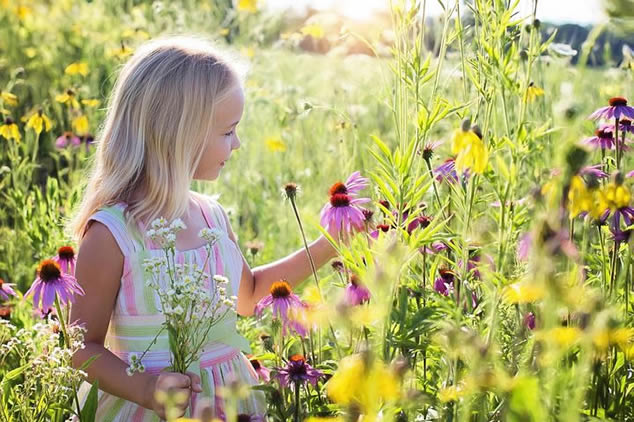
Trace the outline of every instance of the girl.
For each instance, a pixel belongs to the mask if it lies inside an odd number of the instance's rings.
[[[217,389],[234,378],[251,385],[257,382],[254,370],[240,349],[248,351],[248,342],[236,332],[234,314],[228,328],[212,334],[198,361],[187,375],[160,371],[170,365],[167,335],[160,337],[143,360],[147,371],[129,376],[126,372],[133,354],[140,354],[157,334],[163,319],[157,294],[147,284],[142,266],[144,258],[162,254],[143,234],[149,222],[160,216],[168,219],[181,218],[187,227],[178,233],[176,241],[177,259],[202,266],[206,257],[203,241],[196,236],[203,227],[220,228],[223,232],[206,269],[210,274],[224,274],[230,281],[230,293],[238,296],[237,313],[251,316],[257,302],[268,293],[273,282],[284,277],[293,287],[310,275],[308,255],[302,250],[271,264],[251,269],[242,255],[224,210],[215,200],[188,190],[192,180],[215,180],[240,143],[236,128],[242,117],[244,101],[241,73],[233,62],[203,39],[190,37],[171,37],[152,41],[140,47],[122,69],[116,82],[98,143],[94,166],[83,200],[71,224],[71,231],[80,243],[75,276],[85,291],[72,307],[70,320],[85,324],[85,348],[74,355],[73,364],[77,367],[92,356],[99,356],[87,369],[88,381],[99,381],[98,421],[155,421],[165,417],[165,408],[156,399],[158,393],[170,390],[183,392],[189,400],[178,409],[183,415],[188,406],[193,414],[200,395],[211,398],[216,416],[223,418],[224,402]],[[238,413],[262,416],[266,409],[262,393],[254,391],[239,403]],[[320,267],[337,253],[324,236],[309,245],[315,264]],[[86,383],[82,386],[84,395],[90,386]]]

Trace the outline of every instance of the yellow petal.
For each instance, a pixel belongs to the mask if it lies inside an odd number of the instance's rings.
[[[88,73],[88,67],[87,63],[81,62],[75,62],[77,63],[72,63],[65,68],[65,73],[71,75],[80,74],[85,77]]]
[[[75,131],[78,135],[84,135],[88,132],[89,128],[89,123],[87,117],[84,115],[80,115],[72,121],[72,124]]]

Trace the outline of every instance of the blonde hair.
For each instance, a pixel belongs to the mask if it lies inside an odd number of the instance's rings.
[[[163,216],[170,219],[182,216],[187,209],[189,188],[204,148],[205,139],[211,134],[215,107],[237,84],[242,84],[243,72],[242,66],[226,53],[222,53],[207,40],[198,36],[172,36],[152,40],[142,45],[122,68],[110,97],[106,117],[98,136],[94,161],[83,199],[68,227],[71,236],[77,240],[81,239],[91,215],[101,208],[121,202],[127,203],[126,215],[132,223],[152,221],[162,209]]]

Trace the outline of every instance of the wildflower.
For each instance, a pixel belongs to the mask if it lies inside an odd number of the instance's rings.
[[[330,197],[330,201],[322,208],[320,221],[322,226],[327,229],[334,228],[336,232],[343,230],[350,232],[352,227],[362,231],[363,225],[365,219],[361,208],[358,207],[359,204],[370,202],[370,198],[356,198],[344,193],[336,193]]]
[[[308,24],[301,28],[300,32],[304,35],[308,35],[311,36],[316,39],[320,39],[324,37],[325,33],[324,29],[321,25],[317,24]]]
[[[270,381],[270,369],[265,367],[261,364],[259,360],[249,357],[251,365],[252,365],[260,380],[267,383]]]
[[[120,46],[121,47],[110,49],[108,50],[107,55],[110,57],[115,57],[119,59],[119,60],[123,60],[133,54],[134,50],[131,48],[125,45],[125,44],[122,39]]]
[[[16,296],[16,292],[13,290],[12,286],[14,286],[14,284],[5,283],[3,279],[0,278],[0,300],[4,301],[9,299],[9,296]]]
[[[517,252],[516,254],[518,261],[527,261],[533,241],[531,232],[527,232],[520,237],[518,243]]]
[[[282,323],[283,334],[286,334],[287,328],[292,328],[302,336],[306,334],[305,328],[291,320],[289,313],[290,310],[307,307],[306,305],[297,295],[293,294],[290,285],[283,279],[272,284],[270,290],[270,294],[259,301],[255,308],[255,314],[260,317],[265,307],[271,306],[273,317],[281,319]]]
[[[597,179],[608,177],[608,174],[603,171],[602,169],[602,165],[600,164],[596,164],[598,165],[587,166],[583,167],[578,174],[586,176],[588,175]]]
[[[209,229],[211,228],[203,228],[198,232],[198,237],[204,240],[211,246],[212,246],[221,238],[223,234],[222,230],[215,228]]]
[[[282,141],[282,139],[275,137],[270,137],[265,140],[265,142],[267,147],[270,151],[275,152],[283,152],[287,150],[286,144]]]
[[[528,312],[524,317],[523,321],[525,326],[530,330],[534,330],[536,325],[536,321],[535,314],[532,312]]]
[[[440,165],[434,169],[434,173],[438,182],[441,182],[445,180],[449,183],[457,183],[459,179],[458,180],[458,175],[455,169],[455,158],[448,158]],[[463,174],[463,176],[468,177],[468,168]]]
[[[627,119],[621,119],[619,122],[620,130],[621,132],[626,133],[634,133],[634,125],[633,125],[631,120]]]
[[[358,406],[362,414],[376,416],[383,402],[397,399],[399,395],[399,382],[397,376],[381,361],[377,359],[372,359],[366,354],[355,354],[341,359],[337,370],[326,386],[328,396],[336,403],[346,406]]]
[[[420,217],[416,217],[408,224],[407,228],[407,232],[411,235],[414,230],[420,227],[421,228],[427,228],[431,223],[431,217],[425,216],[418,216]]]
[[[631,196],[629,189],[622,184],[617,181],[608,184],[599,190],[599,199],[598,208],[602,211],[608,208],[613,211],[628,207],[630,202]]]
[[[602,118],[606,119],[610,119],[614,118],[618,120],[623,116],[624,116],[630,119],[634,119],[634,108],[627,105],[627,99],[623,97],[614,97],[608,100],[610,106],[603,107],[598,109],[589,116],[589,118],[594,119],[598,119]]]
[[[18,103],[18,98],[17,96],[13,94],[8,92],[0,91],[0,96],[3,102],[11,106],[16,106]]]
[[[425,161],[429,161],[432,157],[435,149],[442,144],[442,141],[434,141],[430,142],[426,142],[423,148],[422,156]]]
[[[65,93],[61,94],[58,94],[55,98],[56,101],[65,104],[69,105],[72,108],[79,109],[80,105],[78,100],[76,98],[74,91],[70,89],[68,89]]]
[[[65,73],[69,75],[74,75],[79,74],[85,77],[88,73],[88,67],[87,63],[81,62],[74,62],[76,63],[72,63],[65,68]]]
[[[21,119],[26,122],[26,128],[30,128],[34,130],[38,136],[42,131],[49,131],[52,125],[50,119],[45,115],[40,108],[38,111],[32,114],[29,117],[25,116]]]
[[[350,277],[350,281],[345,290],[344,298],[344,302],[349,306],[356,306],[365,303],[369,301],[371,296],[370,292],[361,282],[358,276],[353,275]]]
[[[70,246],[63,246],[58,249],[58,255],[52,259],[59,264],[61,269],[63,273],[73,275],[74,277],[75,269],[75,262],[76,262],[74,249]]]
[[[613,132],[608,125],[604,125],[595,131],[595,135],[589,138],[587,138],[582,142],[584,143],[603,150],[608,149],[613,150],[617,142],[614,138]],[[619,145],[619,148],[623,150],[629,148],[624,145]],[[618,142],[623,142],[619,140]]]
[[[534,283],[520,282],[509,285],[505,288],[503,293],[505,299],[508,303],[515,304],[532,303],[544,297],[545,292],[543,287]]]
[[[531,102],[535,101],[536,98],[540,96],[544,95],[544,90],[541,88],[537,86],[532,82],[530,82],[526,92],[526,101],[530,103]]]
[[[580,176],[573,176],[571,180],[568,195],[568,206],[571,218],[574,218],[582,212],[588,212],[594,210],[594,201],[593,196],[589,189],[586,186],[583,180]]]
[[[88,107],[95,107],[99,105],[100,103],[101,102],[97,99],[83,99],[80,102]]]
[[[300,191],[301,190],[299,186],[295,183],[289,182],[284,185],[282,189],[282,194],[284,198],[290,200],[290,201],[294,201],[297,195]]]
[[[20,142],[21,138],[21,135],[18,128],[17,124],[10,118],[6,118],[3,123],[0,127],[0,135],[4,137],[5,139],[9,140],[13,139],[17,142]]]
[[[264,248],[264,243],[258,240],[253,240],[252,241],[248,241],[245,245],[251,254],[255,256],[258,252]]]
[[[54,145],[58,148],[64,148],[68,145],[77,146],[81,144],[81,139],[77,136],[72,133],[67,131],[57,138]]]
[[[292,383],[297,386],[306,382],[307,380],[309,382],[316,387],[318,379],[324,374],[322,372],[310,366],[306,361],[303,355],[297,354],[290,357],[287,366],[284,368],[280,369],[277,376],[283,388]]]
[[[84,135],[88,132],[89,128],[89,123],[87,117],[84,115],[80,115],[73,119],[72,124],[73,128],[74,128],[76,133],[80,135]]]
[[[468,168],[475,173],[479,174],[483,173],[488,162],[488,152],[486,147],[482,141],[482,134],[477,126],[473,126],[469,128],[470,122],[468,119],[463,122],[462,127],[455,130],[452,140],[452,153],[457,155],[455,162],[456,169],[461,172]]]
[[[33,305],[43,311],[52,307],[55,301],[56,295],[62,303],[68,303],[73,301],[74,294],[84,295],[84,291],[72,275],[62,273],[60,265],[55,261],[51,259],[46,259],[41,262],[38,269],[38,276],[31,287],[24,296],[26,297],[33,293]]]
[[[448,269],[444,268],[438,269],[440,277],[435,280],[434,285],[434,290],[439,293],[445,296],[449,296],[449,295],[453,290],[455,276],[454,272]]]
[[[391,227],[389,225],[385,224],[379,224],[376,226],[376,230],[370,233],[371,238],[377,239],[380,233],[385,233],[389,231]]]
[[[237,10],[246,12],[253,13],[257,12],[257,0],[238,0],[237,3]]]

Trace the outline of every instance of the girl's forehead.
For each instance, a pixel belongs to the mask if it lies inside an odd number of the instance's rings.
[[[240,120],[244,109],[244,94],[243,89],[239,86],[237,86],[228,93],[226,97],[216,104],[215,111],[215,124],[229,126]]]

